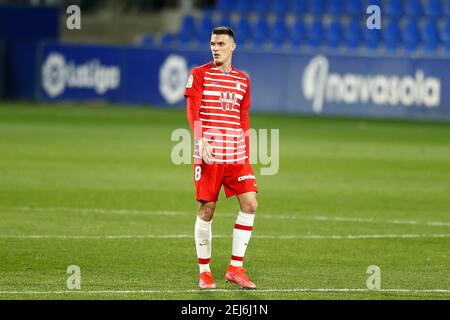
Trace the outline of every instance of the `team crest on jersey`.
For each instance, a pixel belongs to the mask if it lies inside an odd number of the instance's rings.
[[[236,86],[237,90],[240,90],[241,89],[241,85],[239,80],[236,81]]]
[[[236,99],[235,94],[234,92],[221,92],[221,96],[220,100],[222,107],[222,108],[224,111],[233,110],[236,103]]]

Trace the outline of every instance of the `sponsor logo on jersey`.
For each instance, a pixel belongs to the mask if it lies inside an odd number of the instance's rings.
[[[222,107],[222,108],[224,111],[233,110],[235,105],[237,101],[234,92],[230,92],[226,91],[228,92],[221,92],[221,96],[220,100]]]
[[[417,69],[414,76],[412,75],[401,76],[397,75],[373,74],[373,75],[349,73],[342,74],[334,73],[330,73],[330,66],[328,58],[322,55],[318,55],[313,58],[305,68],[303,73],[302,84],[303,94],[305,98],[312,101],[313,112],[319,113],[323,110],[324,102],[350,104],[365,104],[372,103],[376,105],[397,106],[414,106],[432,108],[439,107],[441,100],[441,82],[439,78],[426,76],[422,69]]]
[[[238,179],[239,183],[240,181],[249,180],[254,180],[255,178],[255,176],[251,174],[249,174],[247,175],[238,177],[237,181]]]

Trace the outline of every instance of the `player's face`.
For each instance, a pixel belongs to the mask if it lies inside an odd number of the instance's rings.
[[[218,35],[214,34],[211,36],[211,40],[210,44],[214,62],[217,67],[224,64],[231,63],[231,57],[236,45],[232,38],[228,35],[224,34]]]

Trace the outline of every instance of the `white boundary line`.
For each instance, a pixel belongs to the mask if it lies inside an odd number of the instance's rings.
[[[378,220],[370,218],[341,217],[337,217],[318,215],[311,216],[311,215],[306,216],[300,213],[290,212],[290,214],[257,214],[258,218],[296,220],[308,220],[327,221],[346,222],[369,223],[387,224],[406,225],[422,225],[427,226],[450,227],[450,222],[440,221],[428,221],[406,220],[395,219],[391,220]],[[152,210],[117,209],[95,208],[76,208],[54,207],[38,207],[22,206],[12,207],[0,206],[3,209],[26,211],[45,212],[57,211],[60,212],[88,213],[107,214],[142,215],[158,215],[169,216],[190,215],[194,215],[196,212],[180,211]],[[221,216],[234,216],[237,214],[229,213],[220,213]]]
[[[370,239],[406,239],[429,238],[450,238],[450,234],[377,234],[343,235],[262,235],[256,234],[251,236],[253,238],[283,240],[299,239],[310,240],[347,240]],[[180,234],[158,235],[153,234],[143,235],[61,235],[3,235],[0,235],[0,239],[40,239],[79,240],[110,240],[133,239],[170,239],[193,238],[193,235]],[[231,238],[233,235],[212,235],[216,238]]]
[[[381,289],[377,290],[350,288],[336,288],[338,289],[330,288],[294,288],[292,289],[256,289],[252,290],[234,289],[213,289],[207,290],[197,289],[175,290],[84,290],[41,291],[0,291],[0,295],[11,294],[149,294],[153,293],[157,294],[178,293],[197,293],[212,292],[231,293],[235,292],[256,293],[284,293],[307,292],[328,292],[355,293],[359,292],[364,293],[440,293],[450,294],[450,289]]]
[[[77,208],[55,207],[30,207],[26,206],[10,207],[4,207],[0,206],[0,208],[11,210],[25,211],[42,212],[50,212],[54,211],[61,212],[86,213],[109,214],[139,215],[169,215],[167,216],[176,215],[186,215],[190,212],[180,211],[154,210],[145,210],[123,209],[116,209],[94,208]]]

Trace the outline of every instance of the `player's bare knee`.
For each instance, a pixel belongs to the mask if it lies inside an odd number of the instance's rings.
[[[215,207],[215,203],[210,203],[212,202],[208,203],[204,203],[200,206],[198,214],[199,218],[203,220],[204,221],[210,221],[212,218],[214,214]]]
[[[257,201],[255,200],[253,201],[249,201],[243,204],[241,210],[242,211],[246,213],[252,214],[256,213],[256,212],[258,205]]]

